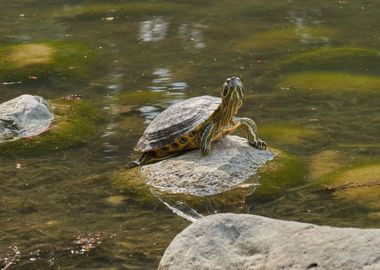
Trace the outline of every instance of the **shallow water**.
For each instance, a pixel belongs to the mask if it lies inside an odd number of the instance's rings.
[[[380,72],[368,57],[358,57],[317,67],[284,64],[289,57],[303,54],[314,49],[339,47],[377,50],[380,45],[379,4],[371,1],[239,1],[58,1],[16,0],[0,2],[0,45],[56,40],[84,43],[98,56],[88,77],[80,80],[43,80],[2,81],[0,85],[0,103],[23,93],[37,94],[52,99],[71,94],[79,94],[102,109],[106,119],[100,124],[95,138],[82,145],[63,151],[39,156],[8,158],[0,156],[0,266],[19,269],[155,269],[165,249],[175,235],[188,225],[189,221],[172,212],[177,209],[195,217],[187,206],[178,201],[178,197],[162,196],[154,192],[147,198],[112,180],[114,172],[136,156],[131,150],[149,122],[162,110],[175,102],[189,97],[206,94],[218,96],[221,85],[228,76],[239,75],[244,83],[246,97],[240,115],[252,117],[263,131],[263,138],[271,146],[291,154],[299,161],[297,172],[278,176],[277,182],[291,181],[297,183],[273,196],[263,196],[251,189],[195,200],[183,197],[194,210],[203,215],[218,212],[252,213],[277,218],[340,226],[379,227],[379,215],[374,219],[366,207],[334,198],[331,194],[311,192],[316,183],[310,168],[313,158],[324,150],[336,151],[343,167],[351,164],[380,162],[379,121],[380,90],[373,80],[362,82],[362,87],[349,90],[346,81],[330,79],[332,90],[318,90],[289,85],[288,73],[317,69],[376,77]],[[314,136],[307,132],[295,137],[277,126],[310,129],[320,135]],[[278,131],[271,135],[269,126],[274,124]],[[323,178],[317,166],[313,173]]]

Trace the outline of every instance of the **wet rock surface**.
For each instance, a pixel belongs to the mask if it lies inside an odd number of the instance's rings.
[[[21,95],[21,96],[0,104],[0,143],[6,141],[14,140],[27,137],[35,136],[47,130],[54,118],[53,114],[50,110],[48,103],[42,97],[29,95]]]
[[[379,253],[380,245],[380,229],[339,228],[287,221],[281,221],[253,215],[219,214],[200,219],[178,234],[166,250],[158,268],[159,270],[174,269],[297,269],[344,269],[348,270],[365,269],[380,269]]]
[[[254,148],[248,144],[247,140],[237,136],[228,136],[212,144],[213,149],[207,157],[201,157],[198,149],[185,153],[182,155],[152,164],[146,165],[141,168],[141,172],[146,179],[146,183],[160,190],[172,193],[186,193],[194,195],[211,195],[220,193],[230,189],[234,186],[239,184],[256,173],[258,169],[268,161],[273,159],[273,154],[269,151],[259,150]]]

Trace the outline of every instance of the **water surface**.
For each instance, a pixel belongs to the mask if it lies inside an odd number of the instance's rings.
[[[132,150],[134,145],[150,121],[166,107],[180,100],[199,95],[219,95],[221,85],[228,76],[240,76],[245,86],[246,100],[239,114],[251,117],[257,122],[259,128],[275,124],[284,127],[299,127],[317,132],[319,135],[288,141],[285,134],[264,138],[270,145],[296,157],[301,166],[294,182],[303,183],[269,199],[256,196],[255,191],[246,192],[243,197],[227,194],[200,200],[196,210],[203,215],[219,212],[251,213],[270,217],[339,226],[378,227],[379,219],[369,218],[366,207],[334,199],[330,195],[311,192],[312,178],[309,169],[313,157],[326,149],[340,152],[344,163],[378,162],[380,150],[379,133],[379,119],[380,90],[375,88],[371,91],[348,90],[345,81],[330,79],[331,91],[321,91],[289,85],[286,75],[297,70],[280,66],[287,58],[321,48],[358,48],[376,50],[380,47],[379,5],[373,1],[239,1],[220,0],[216,1],[62,1],[16,0],[0,2],[0,45],[54,41],[85,43],[98,57],[89,76],[84,80],[0,82],[0,103],[23,93],[40,95],[52,99],[71,94],[79,94],[104,111],[105,120],[100,124],[95,138],[82,145],[51,154],[12,158],[0,157],[0,266],[4,267],[12,260],[18,263],[7,267],[16,269],[155,269],[165,249],[175,235],[191,223],[176,214],[156,196],[153,200],[140,199],[138,194],[113,182],[112,175],[128,161],[136,157]],[[373,68],[369,58],[356,58],[350,63],[346,62],[318,68],[364,76],[378,76],[380,71]],[[278,181],[289,181],[290,175],[280,175]],[[169,202],[179,208],[177,201]]]

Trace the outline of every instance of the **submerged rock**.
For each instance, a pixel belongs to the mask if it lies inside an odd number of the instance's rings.
[[[165,252],[158,267],[159,270],[192,269],[321,269],[343,269],[347,270],[366,269],[380,269],[379,255],[380,243],[380,229],[339,228],[287,221],[281,221],[253,215],[219,214],[202,218],[191,225],[175,237]]]
[[[312,156],[309,165],[309,174],[310,180],[318,180],[336,171],[345,166],[347,159],[345,154],[340,152],[336,150],[324,150]]]
[[[371,212],[380,212],[380,163],[370,163],[368,164],[354,164],[339,171],[331,175],[324,181],[331,185],[336,190],[332,193],[335,198],[349,202],[351,204],[367,208]]]
[[[35,136],[47,130],[54,118],[54,114],[50,111],[48,103],[42,97],[29,95],[21,95],[21,96],[0,104],[0,143],[28,137]]]
[[[321,71],[333,71],[353,73],[369,75],[378,75],[380,68],[380,51],[365,48],[345,47],[329,47],[325,48],[321,48],[288,57],[276,64],[275,70],[282,73],[292,72]]]
[[[278,83],[276,88],[281,89],[291,89],[305,91],[317,91],[325,93],[348,92],[368,93],[373,92],[378,92],[380,88],[380,79],[376,76],[361,75],[349,73],[316,71],[314,72],[304,72],[287,75]]]
[[[178,10],[177,5],[168,2],[164,2],[158,3],[159,2],[146,3],[132,2],[122,3],[124,2],[118,3],[91,3],[80,5],[75,5],[69,6],[62,10],[55,13],[55,16],[63,18],[73,18],[77,17],[83,19],[96,18],[101,17],[112,18],[111,15],[116,16],[128,16],[144,14],[145,15],[153,15],[169,13]]]
[[[307,143],[314,142],[322,136],[318,130],[305,127],[289,123],[275,123],[271,124],[265,124],[260,127],[260,135],[267,140],[268,143],[271,144],[273,143],[277,145],[302,145]]]
[[[94,53],[91,49],[84,45],[75,43],[66,43],[58,41],[23,44],[15,44],[0,46],[0,80],[9,82],[40,81],[63,79],[69,79],[81,78],[88,75],[90,67],[94,62]]]
[[[200,157],[199,150],[190,151],[179,156],[141,167],[141,173],[146,179],[147,184],[164,191],[174,193],[186,193],[196,195],[211,195],[221,193],[242,182],[250,176],[254,175],[258,169],[268,161],[273,159],[273,154],[269,151],[258,150],[249,145],[246,139],[241,138],[237,136],[227,136],[227,137],[214,143],[212,152],[206,157]]]
[[[301,44],[318,43],[326,43],[333,37],[337,35],[337,30],[332,28],[325,27],[309,26],[298,27],[296,26],[290,26],[286,27],[282,27],[278,29],[260,32],[241,40],[236,44],[235,48],[239,50],[262,50],[270,48],[272,50],[281,50],[285,51],[289,50],[289,46],[296,47],[297,43]]]

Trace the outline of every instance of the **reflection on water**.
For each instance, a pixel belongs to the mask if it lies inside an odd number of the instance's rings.
[[[155,42],[163,40],[167,35],[169,26],[169,23],[162,18],[158,17],[151,20],[143,21],[140,24],[138,36],[139,40],[143,41],[144,42]]]
[[[170,70],[171,69],[163,68],[156,68],[153,72],[152,74],[154,78],[151,85],[146,88],[150,90],[158,92],[170,92],[174,91],[175,92],[179,92],[176,94],[180,94],[181,91],[185,91],[189,89],[189,85],[185,82],[173,82],[172,76],[173,76]]]
[[[314,18],[316,17],[320,18],[322,14],[320,10],[314,8],[312,14],[305,12],[301,12],[289,11],[289,19],[295,26],[295,33],[299,38],[300,42],[307,44],[318,43],[322,42],[323,43],[328,44],[330,40],[329,37],[324,36],[319,33],[312,33],[308,27],[313,25],[317,26],[321,24],[321,21]]]
[[[206,25],[198,24],[194,24],[184,23],[179,26],[178,31],[180,37],[184,40],[185,44],[192,44],[194,48],[198,49],[202,49],[206,47],[206,43],[204,41],[204,37],[203,30],[207,28],[207,26]]]
[[[148,123],[152,121],[160,112],[161,111],[160,108],[153,106],[143,106],[139,108],[139,110],[144,118],[145,119],[145,123]]]

